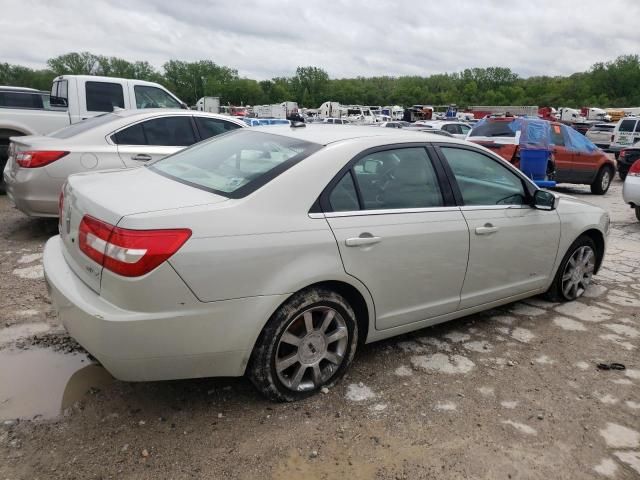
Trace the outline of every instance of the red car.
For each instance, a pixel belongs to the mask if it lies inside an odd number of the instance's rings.
[[[547,169],[549,178],[559,183],[586,184],[590,185],[592,193],[601,195],[607,192],[615,172],[615,163],[602,150],[597,147],[587,138],[573,129],[558,122],[549,122],[547,143],[551,152],[551,160]],[[487,118],[477,124],[468,135],[467,140],[484,146],[491,149],[516,166],[519,166],[520,134],[530,120],[526,118],[498,117]],[[539,118],[534,121],[540,122]]]

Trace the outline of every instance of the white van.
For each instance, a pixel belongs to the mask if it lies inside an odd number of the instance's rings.
[[[611,146],[609,147],[610,151],[614,152],[617,160],[620,150],[621,150],[632,145],[640,140],[640,117],[628,117],[620,119],[613,131]]]

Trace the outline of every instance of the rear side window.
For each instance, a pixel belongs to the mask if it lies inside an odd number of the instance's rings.
[[[397,149],[375,152],[364,157],[356,162],[351,171],[357,185],[362,203],[361,208],[367,210],[373,210],[440,207],[444,204],[437,177],[430,159],[425,149],[419,147]],[[342,207],[352,203],[353,195],[350,191],[349,176],[345,176],[336,186],[330,195],[331,207],[335,208],[334,202]],[[339,198],[339,202],[334,199]]]
[[[56,107],[66,107],[68,104],[68,80],[59,80],[54,82],[53,81],[50,97],[50,105]]]
[[[85,86],[86,92],[86,101],[87,111],[106,112],[111,112],[115,107],[124,108],[124,98],[122,85],[116,83],[106,82],[86,82]]]
[[[179,102],[165,91],[157,87],[141,85],[136,85],[134,89],[136,100],[136,106],[138,109],[153,108],[181,108],[182,106]]]
[[[238,125],[228,121],[215,118],[201,117],[196,116],[194,117],[201,139],[206,139],[235,129],[242,128]]]
[[[471,137],[515,137],[518,129],[517,123],[514,121],[504,121],[501,120],[497,121],[487,121],[481,122],[475,127],[473,129],[470,134]]]
[[[153,163],[148,168],[162,175],[188,185],[232,198],[241,198],[261,187],[286,170],[322,147],[320,145],[285,136],[272,134],[246,129],[238,129],[226,135],[217,136],[199,144]]]
[[[174,117],[166,117],[149,120],[143,123],[145,133],[148,145],[167,146],[188,146],[194,144],[196,140],[192,126],[190,117],[186,116],[176,116]]]
[[[620,125],[619,130],[619,132],[633,132],[636,122],[636,120],[623,120]]]
[[[358,211],[360,208],[356,190],[351,171],[347,171],[343,177],[333,189],[329,196],[329,200],[332,211],[338,212],[345,211]]]
[[[115,134],[112,138],[116,144],[123,145],[146,145],[146,139],[143,128],[142,123],[139,123],[120,131]]]
[[[40,109],[44,108],[43,99],[42,94],[38,93],[7,92],[0,92],[0,107],[17,108],[23,108]]]
[[[124,145],[143,145],[166,146],[188,146],[196,143],[196,139],[189,116],[174,116],[166,117],[156,118],[133,125],[116,133],[111,139],[117,144]]]

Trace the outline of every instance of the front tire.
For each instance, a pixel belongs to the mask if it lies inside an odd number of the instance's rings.
[[[562,301],[563,302],[575,300],[583,295],[590,284],[594,273],[597,260],[597,250],[594,242],[590,237],[583,235],[578,238],[569,248],[562,261],[551,286],[546,293],[547,298],[554,302]]]
[[[358,344],[358,327],[355,313],[347,301],[340,294],[321,288],[314,288],[298,292],[276,311],[263,330],[254,348],[247,372],[248,377],[260,392],[270,399],[276,401],[296,401],[310,396],[316,393],[322,388],[331,386],[345,373],[353,358]]]
[[[603,166],[599,171],[594,181],[591,185],[591,190],[592,194],[602,195],[606,193],[610,187],[613,176],[613,169],[608,166]]]

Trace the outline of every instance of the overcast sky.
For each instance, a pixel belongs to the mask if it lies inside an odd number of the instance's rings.
[[[385,75],[428,74],[459,71],[469,67],[505,66],[523,76],[566,74],[587,70],[594,62],[611,60],[620,55],[640,52],[640,1],[634,0],[446,0],[442,1],[406,0],[105,0],[0,0],[0,61],[43,68],[48,58],[72,51],[85,51],[132,60],[145,60],[159,68],[170,58],[190,61],[206,59],[237,69],[242,76],[258,79],[292,75],[297,66],[317,65],[334,77]]]

